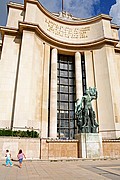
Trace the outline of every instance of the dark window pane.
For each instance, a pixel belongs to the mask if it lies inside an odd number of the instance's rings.
[[[60,76],[64,77],[68,77],[68,72],[67,71],[63,71],[61,70],[60,72]]]
[[[60,88],[60,92],[64,92],[64,86],[61,85]]]
[[[69,70],[74,70],[74,68],[73,64],[69,64]]]
[[[73,79],[69,79],[69,85],[74,85],[74,80]]]
[[[70,86],[69,88],[69,92],[72,93],[74,92],[74,86]]]
[[[67,113],[65,113],[65,118],[68,118],[69,116],[69,114]]]
[[[64,69],[67,70],[68,68],[68,64],[64,64]]]
[[[68,94],[60,94],[60,101],[68,101]]]
[[[64,63],[62,64],[61,62],[60,66],[60,70],[61,69],[67,70],[67,67],[68,65]]]
[[[60,78],[60,84],[68,85],[68,78]]]
[[[63,109],[64,111],[64,103],[60,103],[60,109]]]
[[[69,100],[72,101],[74,101],[74,97],[73,94],[70,94],[69,96]]]
[[[61,85],[60,88],[60,92],[64,93],[68,93],[68,86],[65,86]]]
[[[64,110],[68,110],[68,101],[67,103],[65,102],[60,102],[60,109]]]
[[[61,113],[60,116],[62,120],[64,117],[64,113]]]
[[[72,110],[73,110],[75,106],[74,103],[69,103],[69,109]]]
[[[60,69],[64,69],[64,64],[61,63],[60,65]]]
[[[62,120],[61,118],[61,122],[60,127],[68,128],[68,125],[69,121],[67,120]]]
[[[69,77],[74,77],[74,72],[73,71],[69,71]]]
[[[74,111],[70,111],[70,118],[74,118],[75,114]]]
[[[72,119],[70,122],[70,128],[74,128],[74,121]]]

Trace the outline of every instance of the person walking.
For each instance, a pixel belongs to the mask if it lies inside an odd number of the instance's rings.
[[[11,161],[11,155],[8,149],[6,151],[6,156],[5,154],[6,160],[6,165],[8,168],[9,163],[11,167],[12,166],[13,166],[12,162]]]
[[[19,165],[20,169],[22,166],[23,158],[26,158],[25,154],[22,152],[22,149],[20,149],[17,156],[18,157]]]

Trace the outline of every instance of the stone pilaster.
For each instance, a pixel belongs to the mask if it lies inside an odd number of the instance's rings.
[[[93,52],[91,51],[85,51],[85,62],[86,68],[85,66],[86,70],[86,78],[87,88],[92,87],[96,87],[97,89],[95,79],[95,74],[94,63]],[[97,100],[93,100],[92,103],[93,109],[95,112],[97,121],[98,121],[98,117],[97,106]],[[98,92],[98,96],[99,96],[99,92]],[[98,91],[98,88],[97,90]]]
[[[80,101],[83,95],[82,86],[82,77],[81,62],[81,54],[78,52],[76,52],[75,55],[75,73],[76,87],[76,99],[80,99]]]
[[[117,89],[114,83],[115,83],[115,75],[113,80],[112,78],[111,80],[111,74],[115,72],[114,66],[115,65],[110,63],[113,62],[114,62],[112,51],[112,50],[113,49],[104,47],[100,49],[98,49],[93,51],[94,63],[95,76],[97,91],[98,89],[98,97],[97,102],[98,108],[99,126],[99,132],[101,132],[104,139],[112,139],[116,138],[115,131],[115,117],[113,105],[113,83],[116,89]],[[110,53],[108,57],[107,51],[109,51],[110,49]]]
[[[16,97],[15,106],[14,120],[13,127],[18,129],[21,128],[26,128],[26,127],[40,130],[41,129],[41,125],[40,123],[41,119],[42,97],[42,90],[43,84],[42,86],[43,70],[43,69],[44,47],[43,42],[36,36],[34,32],[24,31],[23,30],[22,44],[21,49],[20,60],[18,76],[17,85]],[[29,54],[28,51],[27,51],[29,48]]]
[[[50,46],[49,46],[45,44],[44,47],[44,56],[43,71],[43,80],[42,95],[42,104],[41,111],[42,109],[41,122],[41,137],[42,137],[46,138],[48,135],[48,102],[49,96],[48,98],[49,94],[49,71],[50,55]]]
[[[56,138],[57,136],[57,49],[53,49],[52,51],[51,58],[51,79],[50,94],[50,135],[49,133],[50,137]]]
[[[12,125],[13,118],[14,106],[15,88],[16,77],[18,61],[19,57],[20,42],[21,43],[19,38],[17,39],[16,37],[18,43],[15,42],[15,36],[5,35],[4,36],[4,41],[2,47],[2,51],[0,63],[0,128],[10,128]]]

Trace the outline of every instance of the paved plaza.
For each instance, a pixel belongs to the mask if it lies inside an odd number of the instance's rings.
[[[106,159],[95,160],[97,159],[91,160],[78,159],[74,160],[69,160],[41,161],[27,161],[27,160],[23,162],[23,167],[20,169],[17,161],[13,161],[13,167],[6,167],[4,161],[0,161],[0,180],[106,180],[110,179],[115,180],[120,180],[120,159]]]

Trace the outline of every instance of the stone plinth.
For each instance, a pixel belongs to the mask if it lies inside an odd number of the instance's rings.
[[[96,158],[101,157],[103,156],[102,141],[102,136],[98,133],[79,133],[81,134],[76,134],[75,139],[79,140],[79,151],[78,153],[80,158]]]

